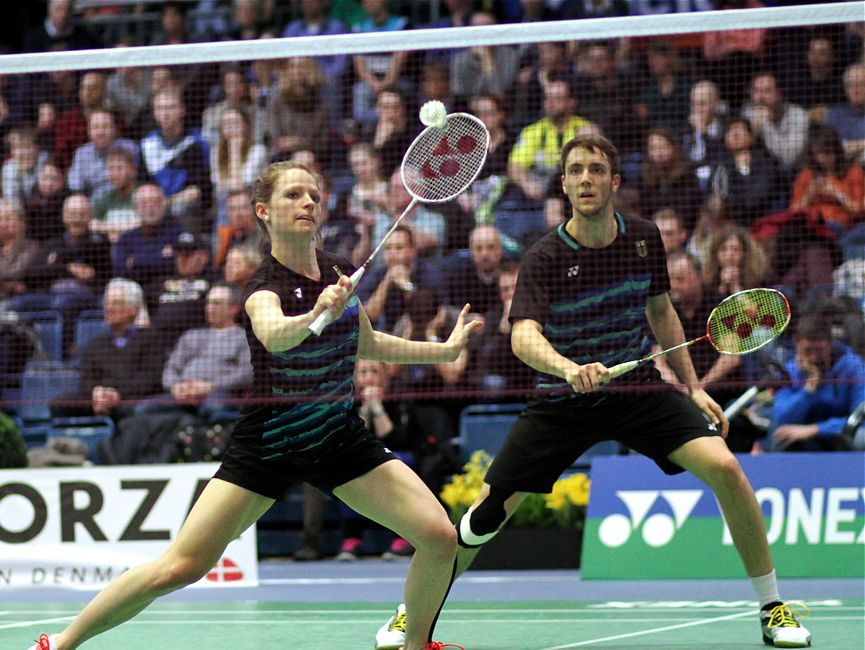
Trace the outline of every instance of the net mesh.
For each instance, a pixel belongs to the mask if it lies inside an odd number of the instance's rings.
[[[408,191],[422,202],[441,202],[451,200],[468,187],[480,172],[485,160],[489,143],[489,135],[483,123],[475,117],[465,114],[448,115],[444,128],[430,127],[424,130],[408,150],[402,165],[402,177]]]
[[[360,13],[331,16],[325,34],[316,37],[295,3],[277,3],[280,12],[241,26],[225,15],[187,15],[186,32],[167,34],[151,14],[146,23],[133,11],[78,15],[71,36],[40,36],[44,16],[34,22],[27,41],[43,53],[4,55],[0,89],[0,155],[2,159],[0,310],[43,340],[39,352],[0,348],[5,405],[33,423],[61,413],[56,398],[86,414],[115,415],[153,397],[197,411],[209,400],[230,410],[250,399],[252,375],[238,330],[214,330],[214,322],[262,259],[261,237],[251,205],[253,183],[270,161],[293,159],[313,164],[326,180],[321,246],[359,265],[412,198],[399,177],[402,158],[422,128],[417,109],[430,99],[478,117],[490,132],[490,152],[469,190],[448,201],[481,156],[481,146],[472,146],[466,166],[459,158],[469,141],[447,138],[448,153],[409,168],[405,184],[424,201],[406,220],[413,240],[407,245],[398,232],[357,289],[375,328],[415,340],[445,340],[464,303],[485,326],[464,355],[450,364],[375,367],[357,382],[358,406],[378,413],[365,381],[383,387],[386,405],[408,399],[414,417],[453,433],[466,401],[522,401],[556,378],[539,377],[511,352],[509,316],[518,272],[530,247],[547,235],[574,249],[558,229],[573,213],[559,181],[562,144],[577,134],[602,133],[619,149],[621,184],[612,201],[624,220],[653,220],[664,245],[672,295],[688,339],[703,335],[710,308],[735,291],[763,286],[782,287],[796,314],[827,313],[835,338],[863,353],[863,165],[862,99],[864,91],[862,2],[578,20],[561,12],[550,20],[520,23],[505,11],[477,11],[465,20],[429,13],[434,3],[404,2],[392,7],[383,21]],[[639,309],[616,300],[596,300],[625,266],[593,266],[575,258],[540,282],[548,298],[565,286],[583,287],[584,298],[550,308],[558,320],[542,323],[556,350],[577,362],[599,361],[609,366],[648,355],[655,343]],[[722,401],[765,375],[748,357],[721,377],[711,374],[719,355],[707,345],[690,348],[698,376],[715,376],[710,392]],[[765,348],[781,362],[794,359],[792,340],[783,335]],[[652,235],[633,242],[634,259],[660,254]],[[445,416],[417,414],[415,398],[439,400]],[[745,350],[759,339],[754,332],[721,348]],[[637,390],[645,376],[630,372],[619,384]],[[105,333],[134,320],[137,327],[114,339]],[[651,287],[664,286],[660,263]],[[630,3],[634,13],[660,3]],[[234,288],[213,295],[216,282]],[[77,386],[51,378],[76,376]],[[244,33],[245,41],[215,42]],[[409,416],[393,419],[409,431]]]
[[[755,289],[740,292],[728,297],[712,311],[707,324],[708,338],[717,351],[728,354],[748,354],[770,343],[786,329],[791,316],[788,302],[782,293],[771,289]]]

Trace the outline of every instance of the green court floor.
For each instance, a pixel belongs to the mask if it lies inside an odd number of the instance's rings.
[[[450,602],[442,614],[438,628],[437,640],[462,644],[467,650],[563,650],[569,648],[686,649],[690,650],[763,648],[754,610],[740,602],[675,602],[503,601],[499,602]],[[158,603],[132,621],[82,646],[87,650],[371,650],[374,633],[388,615],[388,607],[378,603],[185,602],[181,603]],[[862,599],[816,601],[810,604],[811,616],[804,621],[812,632],[815,647],[830,650],[859,650],[865,647],[865,607]],[[71,603],[1,604],[0,615],[0,649],[24,650],[39,631],[59,630],[81,606]]]

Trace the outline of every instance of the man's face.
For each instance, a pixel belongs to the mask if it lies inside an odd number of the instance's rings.
[[[702,299],[702,288],[701,279],[699,275],[687,259],[680,257],[672,260],[667,264],[670,283],[670,299],[675,304],[696,304]]]
[[[245,194],[240,193],[229,196],[226,202],[227,215],[230,225],[239,230],[247,232],[256,227],[255,217],[250,198]]]
[[[691,94],[691,111],[699,115],[711,116],[717,112],[718,104],[717,94],[713,86],[707,83],[697,83],[693,88]]]
[[[131,188],[135,178],[136,172],[135,166],[122,157],[118,156],[112,156],[108,158],[107,167],[107,174],[109,182],[113,189],[123,191]]]
[[[177,96],[172,93],[161,93],[154,98],[153,107],[154,118],[161,129],[169,129],[179,127],[182,123],[185,111],[183,105],[179,100]]]
[[[223,86],[226,98],[231,102],[239,102],[244,99],[246,88],[246,84],[242,74],[236,71],[230,71],[225,73],[223,80]]]
[[[552,119],[559,119],[567,116],[571,113],[573,101],[569,95],[566,83],[560,82],[555,82],[548,85],[544,100],[544,108],[546,115]]]
[[[769,108],[773,108],[780,102],[781,98],[774,76],[769,75],[762,75],[754,79],[752,83],[751,95],[752,101],[756,106],[761,106]]]
[[[102,105],[105,98],[105,79],[103,75],[99,73],[88,73],[82,77],[79,88],[79,100],[82,106],[86,108],[94,108]]]
[[[865,106],[865,66],[856,66],[851,69],[845,74],[844,83],[845,93],[850,104],[859,107]]]
[[[476,267],[483,273],[492,273],[497,269],[501,261],[503,252],[499,235],[493,228],[485,227],[480,227],[473,232],[470,239],[470,250],[472,259]]]
[[[65,180],[63,175],[59,168],[52,164],[47,164],[42,166],[37,177],[37,185],[41,194],[45,196],[51,196],[61,191],[64,186]]]
[[[63,223],[68,233],[75,235],[80,235],[88,232],[90,223],[92,217],[90,201],[84,195],[73,195],[66,199],[63,206],[62,217]]]
[[[123,292],[117,289],[108,289],[104,295],[103,304],[103,316],[105,323],[112,327],[122,325],[128,326],[133,323],[140,309],[140,305],[135,304],[128,302]]]
[[[809,47],[807,57],[808,64],[813,68],[827,68],[832,66],[834,59],[832,45],[829,40],[820,38],[821,39],[814,39],[809,43]]]
[[[602,78],[606,76],[613,70],[615,63],[612,54],[608,48],[599,46],[591,46],[585,53],[580,62],[580,68],[588,76],[594,78]]]
[[[133,198],[133,203],[136,214],[139,216],[143,225],[157,225],[162,221],[167,206],[165,197],[161,190],[157,187],[152,185],[145,185],[138,189]]]
[[[575,146],[568,154],[565,166],[565,174],[562,178],[563,190],[577,214],[585,218],[600,218],[606,215],[611,204],[612,196],[618,189],[620,182],[619,174],[612,176],[610,164],[602,152]]]
[[[824,372],[831,368],[831,362],[832,344],[831,340],[810,339],[804,338],[797,338],[796,343],[796,347],[797,361],[800,367],[813,366]]]
[[[208,258],[208,252],[198,249],[181,249],[175,251],[175,263],[178,275],[185,277],[194,277],[200,275],[203,271],[207,264]]]
[[[390,267],[401,265],[410,266],[414,261],[416,252],[414,247],[409,241],[408,235],[404,232],[396,231],[387,240],[384,247],[384,259],[387,266]]]
[[[230,290],[226,287],[213,287],[208,294],[205,305],[205,313],[208,324],[215,328],[222,328],[232,324],[239,310],[239,305],[231,303]]]
[[[404,209],[408,206],[412,199],[404,185],[399,171],[395,171],[390,178],[389,188],[387,200],[389,209],[392,215],[397,216],[402,213]]]
[[[91,114],[88,124],[88,133],[90,141],[95,145],[98,150],[103,152],[107,150],[115,140],[116,131],[113,117],[108,113],[102,111],[98,111]]]
[[[500,273],[498,280],[499,297],[503,304],[504,303],[511,302],[514,296],[518,275],[516,272],[509,271]]]
[[[665,250],[668,254],[674,251],[681,249],[687,238],[687,233],[678,218],[665,216],[663,217],[658,217],[654,219],[655,223],[659,229]]]
[[[4,206],[0,206],[0,241],[10,241],[18,236],[19,233],[23,231],[24,227],[24,220],[11,208]]]

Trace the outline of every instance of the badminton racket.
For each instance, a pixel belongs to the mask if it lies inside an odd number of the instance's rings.
[[[389,237],[406,216],[414,209],[418,202],[437,203],[452,200],[469,187],[483,167],[489,147],[489,134],[484,124],[475,116],[465,113],[454,113],[446,116],[441,125],[428,126],[418,135],[406,151],[401,166],[401,179],[412,200],[396,220],[363,264],[350,277],[353,291],[363,275]],[[316,336],[334,319],[329,311],[323,311],[308,328]]]
[[[666,354],[706,339],[719,353],[733,355],[744,355],[755,351],[777,338],[785,329],[790,321],[791,313],[789,303],[784,294],[774,289],[756,288],[735,293],[727,297],[713,309],[708,318],[705,335],[656,353],[639,360],[625,362],[609,368],[609,377],[613,379],[643,365],[656,357]]]

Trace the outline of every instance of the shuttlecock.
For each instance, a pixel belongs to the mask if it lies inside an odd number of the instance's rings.
[[[430,126],[438,128],[444,128],[446,124],[447,111],[443,103],[437,100],[431,100],[423,104],[420,110],[420,121],[426,126]]]

